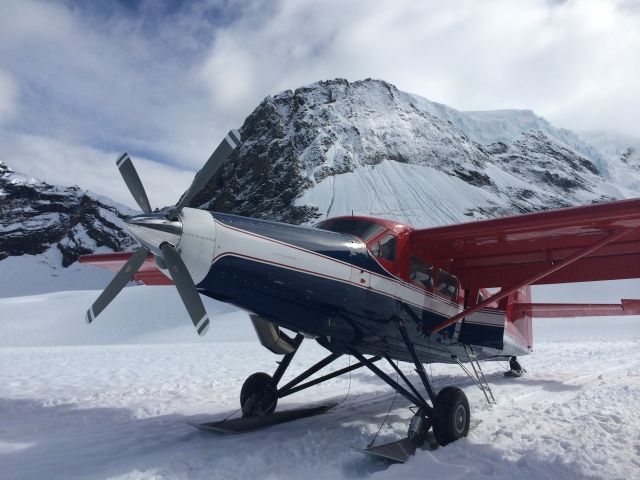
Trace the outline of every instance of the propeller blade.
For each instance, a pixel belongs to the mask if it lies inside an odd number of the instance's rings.
[[[144,187],[130,158],[126,152],[117,159],[116,163],[125,182],[129,190],[142,211],[148,214],[152,212],[152,210]]]
[[[145,247],[140,247],[129,259],[107,286],[93,304],[86,314],[85,320],[89,324],[104,310],[133,277],[144,262],[149,252]]]
[[[169,216],[170,219],[175,219],[176,216],[210,180],[240,143],[240,133],[236,130],[231,130],[225,138],[213,153],[200,171],[196,175],[190,187],[182,197],[174,208]]]
[[[204,336],[209,328],[209,318],[192,278],[189,272],[177,251],[171,244],[165,242],[160,247],[164,261],[177,288],[179,294],[196,329],[200,336]]]

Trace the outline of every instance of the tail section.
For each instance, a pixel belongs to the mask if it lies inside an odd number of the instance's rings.
[[[624,299],[618,304],[572,304],[532,303],[530,286],[525,286],[499,301],[492,304],[465,317],[460,328],[458,340],[462,343],[505,350],[505,343],[509,344],[524,353],[532,351],[533,344],[532,318],[565,318],[576,317],[640,315],[640,300],[634,299]],[[471,305],[467,304],[467,308],[491,295],[487,290],[471,292],[475,300]]]
[[[533,342],[532,320],[533,316],[531,311],[519,308],[519,304],[531,304],[531,288],[527,286],[518,290],[506,298],[506,306],[505,313],[506,319],[505,336],[509,338],[512,342],[532,352]]]

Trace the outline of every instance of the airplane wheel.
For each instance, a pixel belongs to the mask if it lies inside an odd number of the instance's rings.
[[[266,373],[262,372],[258,372],[251,375],[246,379],[242,387],[240,395],[240,402],[243,414],[243,417],[252,416],[263,416],[275,412],[278,398],[277,393],[274,389],[270,388],[272,377]]]
[[[470,413],[469,404],[466,396],[462,390],[453,386],[449,386],[440,391],[437,396],[434,407],[433,432],[436,439],[442,447],[460,438],[467,436],[469,430],[470,420]]]

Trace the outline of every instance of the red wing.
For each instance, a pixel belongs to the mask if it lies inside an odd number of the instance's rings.
[[[99,267],[108,269],[115,272],[119,271],[132,254],[132,252],[125,252],[121,253],[98,254],[90,255],[85,255],[80,257],[79,262],[85,264],[94,265]],[[132,279],[140,281],[147,285],[173,285],[172,280],[165,276],[157,267],[152,254],[149,254],[145,261]]]
[[[626,230],[622,236],[559,270],[533,283],[538,284],[568,283],[588,281],[640,278],[640,198],[581,207],[577,207],[413,231],[411,235],[412,247],[421,253],[426,259],[458,276],[464,288],[508,287],[524,281],[572,255],[595,244],[610,235]]]

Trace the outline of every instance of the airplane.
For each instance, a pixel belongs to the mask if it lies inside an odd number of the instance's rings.
[[[175,285],[199,336],[207,333],[211,320],[199,295],[229,303],[249,312],[261,345],[282,358],[274,374],[259,372],[247,377],[239,393],[243,418],[209,424],[214,431],[244,431],[323,412],[332,405],[292,412],[275,412],[278,399],[364,366],[415,406],[407,437],[413,446],[423,445],[429,431],[441,447],[468,435],[470,424],[469,400],[461,389],[451,385],[437,392],[423,365],[436,362],[459,364],[483,392],[487,402],[495,402],[479,361],[509,361],[513,377],[524,372],[517,359],[533,350],[532,317],[573,317],[640,314],[640,300],[622,299],[620,304],[536,304],[531,301],[531,285],[640,278],[640,198],[429,228],[415,228],[395,221],[363,216],[346,216],[328,219],[307,227],[186,207],[222,167],[241,141],[239,132],[231,130],[173,208],[153,211],[132,161],[125,152],[116,162],[123,178],[143,214],[130,217],[125,222],[129,235],[141,245],[135,252],[89,255],[79,261],[119,272],[85,314],[87,323],[92,323],[131,279],[150,285]],[[282,386],[280,382],[304,339],[312,339],[329,351],[328,356]],[[309,381],[310,377],[343,355],[353,356],[358,362]],[[413,363],[421,386],[411,382],[398,366],[398,362]],[[395,379],[377,365],[384,359],[397,374]]]

